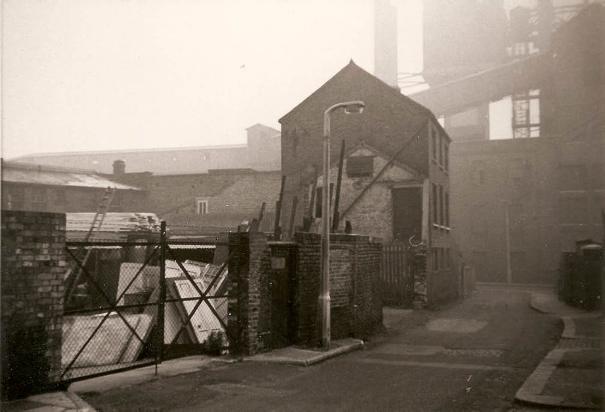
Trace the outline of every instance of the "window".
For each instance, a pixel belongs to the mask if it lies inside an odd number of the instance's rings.
[[[582,194],[578,194],[577,196],[567,196],[560,198],[560,207],[561,223],[568,224],[578,224],[587,223],[589,219],[588,216],[588,199],[586,195]]]
[[[559,190],[578,190],[585,189],[588,180],[587,177],[587,171],[585,165],[563,165],[559,167]]]
[[[204,215],[208,214],[208,200],[204,199],[196,199],[196,214],[199,215]]]
[[[433,224],[438,224],[438,192],[437,185],[433,183],[432,186],[432,192],[433,208]]]
[[[440,166],[444,164],[443,159],[443,139],[440,133],[439,134],[435,133],[437,135],[438,151],[438,163]]]
[[[32,190],[32,206],[33,210],[45,210],[47,206],[47,193],[46,188],[36,188]]]
[[[57,205],[61,205],[61,206],[65,205],[66,201],[66,193],[65,189],[57,189],[55,193],[56,203]]]
[[[476,185],[482,185],[486,183],[486,175],[485,166],[484,162],[479,160],[472,163],[471,170],[471,178],[472,182]]]
[[[352,177],[369,177],[373,175],[373,164],[374,156],[353,156],[348,158],[346,168],[347,176]]]
[[[432,148],[432,156],[433,160],[437,161],[437,135],[433,129],[432,124],[428,127],[428,131],[430,135],[431,144]]]
[[[440,249],[438,248],[433,248],[433,268],[434,270],[438,270],[439,268],[439,253]]]
[[[477,205],[471,209],[470,220],[470,224],[471,232],[478,240],[482,242],[487,236],[488,228],[486,212],[489,210],[487,205],[483,204],[484,205]]]
[[[446,141],[444,144],[444,167],[446,172],[449,171],[449,143]]]
[[[323,188],[319,187],[317,189],[316,187],[315,206],[315,217],[317,218],[321,218],[322,216],[322,206],[323,192]]]
[[[24,189],[21,187],[12,187],[8,195],[8,208],[12,210],[19,210],[23,208],[24,204]]]
[[[445,220],[444,225],[449,228],[450,227],[450,223],[449,204],[449,194],[446,190],[445,195]]]
[[[444,197],[443,186],[439,185],[439,222],[440,226],[445,224],[444,211]]]
[[[315,206],[315,217],[317,218],[321,218],[322,216],[322,209],[323,203],[322,205],[323,197],[323,187],[318,187],[317,189],[316,187]],[[329,191],[329,208],[332,203],[332,201],[334,190],[334,184],[330,182]]]

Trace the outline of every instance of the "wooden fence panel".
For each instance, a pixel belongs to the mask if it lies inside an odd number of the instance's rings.
[[[413,298],[413,279],[410,268],[408,266],[407,251],[404,243],[394,242],[395,243],[383,245],[381,280],[383,302],[385,305],[410,306]]]

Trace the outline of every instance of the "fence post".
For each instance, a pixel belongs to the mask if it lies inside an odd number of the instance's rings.
[[[166,222],[161,220],[160,241],[160,273],[159,284],[160,292],[158,300],[158,311],[157,315],[158,323],[158,336],[159,345],[158,349],[159,359],[159,363],[163,362],[164,354],[164,342],[165,314],[166,287],[165,274],[166,248],[167,248],[166,229]],[[156,362],[156,368],[158,363]]]

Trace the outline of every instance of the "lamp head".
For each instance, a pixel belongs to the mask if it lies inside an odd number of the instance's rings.
[[[344,109],[345,114],[361,114],[363,111],[365,107],[365,103],[361,102],[353,102],[345,106]]]

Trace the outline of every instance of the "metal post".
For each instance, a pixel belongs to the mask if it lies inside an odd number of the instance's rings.
[[[322,348],[329,349],[331,337],[330,328],[330,305],[329,270],[329,254],[330,242],[329,237],[330,219],[329,196],[330,136],[330,113],[327,109],[324,115],[324,130],[323,153],[323,176],[322,199],[322,225],[321,248],[321,287],[319,299],[321,310],[322,327],[321,342]]]
[[[159,362],[162,362],[164,355],[164,340],[165,318],[166,283],[165,274],[166,250],[167,245],[166,232],[166,222],[161,220],[160,243],[160,260],[159,264],[160,268],[159,288],[160,291],[158,299],[158,311],[157,315],[158,323],[158,346]],[[156,375],[157,373],[157,365],[156,367]]]
[[[329,185],[330,153],[330,112],[343,107],[346,114],[355,113],[361,113],[366,105],[363,101],[357,100],[337,103],[324,110],[323,127],[324,140],[323,143],[323,167],[322,210],[321,251],[321,279],[319,299],[319,303],[321,310],[322,331],[321,338],[321,344],[323,349],[329,349],[331,336],[330,331],[330,287],[329,283],[330,251],[330,241],[329,237],[330,225],[330,198]]]

